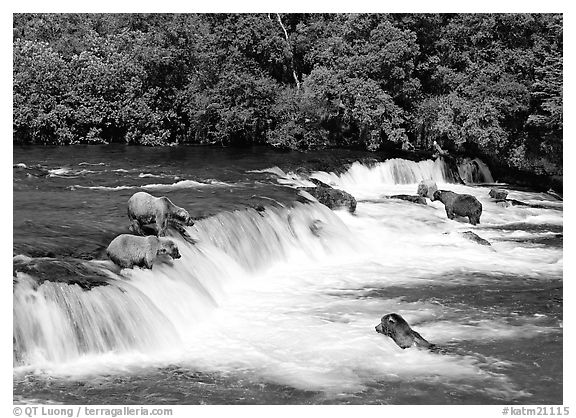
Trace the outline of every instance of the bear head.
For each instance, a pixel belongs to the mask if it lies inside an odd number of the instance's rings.
[[[383,316],[380,323],[375,328],[377,332],[389,336],[395,341],[397,345],[404,349],[412,346],[415,342],[414,333],[406,321],[400,315],[393,313]]]
[[[184,223],[187,226],[193,226],[194,222],[187,211],[183,208],[179,208],[173,216],[177,219]]]
[[[177,244],[173,241],[169,239],[165,238],[161,239],[160,240],[160,247],[158,251],[158,254],[164,254],[168,255],[174,259],[182,258],[181,257]]]

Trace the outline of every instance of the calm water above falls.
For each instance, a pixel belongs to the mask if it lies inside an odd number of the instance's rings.
[[[370,155],[350,152],[280,153],[259,149],[242,151],[206,148],[71,147],[67,148],[14,148],[14,161],[28,168],[14,168],[14,342],[14,401],[101,404],[238,404],[242,403],[471,404],[487,403],[562,404],[562,203],[545,194],[509,188],[509,197],[530,204],[526,206],[499,207],[488,197],[489,186],[447,184],[447,169],[441,162],[392,160],[381,163],[360,162]],[[127,232],[126,200],[139,189],[168,197],[200,220],[187,231],[199,241],[194,247],[176,236],[183,258],[156,264],[151,271],[139,269],[116,271],[103,253],[113,236]],[[420,178],[433,178],[441,188],[474,195],[484,204],[481,224],[474,227],[460,220],[447,220],[442,203],[428,201],[427,207],[384,197],[395,194],[414,194]],[[415,348],[402,350],[392,340],[373,331],[381,316],[392,311],[401,314],[426,339],[447,349],[445,355]],[[310,186],[310,175],[354,195],[359,202],[354,215],[297,200],[297,186]],[[493,245],[485,247],[465,239],[460,233],[472,230]]]

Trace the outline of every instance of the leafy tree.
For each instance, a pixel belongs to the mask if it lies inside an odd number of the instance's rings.
[[[14,44],[13,93],[13,124],[15,137],[27,141],[32,141],[42,143],[51,143],[56,139],[58,144],[68,144],[74,142],[74,135],[68,123],[72,111],[67,104],[69,82],[71,75],[67,64],[58,53],[53,50],[47,43],[17,40]]]
[[[373,150],[411,145],[427,150],[435,140],[452,152],[484,156],[491,163],[545,173],[562,173],[563,41],[561,14],[275,14],[15,14],[13,28],[14,142],[57,144],[119,142],[149,145],[188,143],[232,145],[264,144],[292,148],[355,147]]]

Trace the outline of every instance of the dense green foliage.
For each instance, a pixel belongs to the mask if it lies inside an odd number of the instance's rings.
[[[562,168],[562,16],[550,14],[350,14],[264,14],[188,15],[168,14],[139,15],[21,14],[13,16],[14,142],[56,144],[120,142],[150,145],[177,143],[238,145],[267,143],[279,147],[305,149],[325,147],[357,147],[375,151],[392,146],[428,149],[434,140],[450,151],[481,155],[503,165],[558,175]]]

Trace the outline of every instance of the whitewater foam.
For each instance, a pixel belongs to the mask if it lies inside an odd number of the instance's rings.
[[[105,191],[116,191],[132,189],[159,190],[175,190],[191,188],[208,187],[219,187],[223,186],[230,187],[234,187],[234,185],[214,180],[208,180],[205,182],[199,182],[192,180],[183,180],[173,183],[159,184],[132,185],[106,186],[92,186],[76,185],[68,186],[68,188],[72,190],[77,189],[85,189]]]
[[[199,221],[186,231],[199,242],[193,246],[173,234],[183,258],[154,266],[153,270],[123,270],[110,285],[87,292],[65,284],[45,283],[36,287],[30,276],[15,283],[14,325],[21,370],[35,368],[56,374],[107,373],[117,369],[125,372],[146,365],[177,364],[214,373],[245,373],[252,378],[333,394],[361,391],[374,382],[417,379],[432,382],[489,386],[497,399],[509,400],[528,395],[499,373],[504,363],[477,355],[440,355],[421,350],[401,350],[390,339],[373,331],[382,314],[398,311],[431,342],[514,340],[557,332],[556,328],[537,318],[517,322],[506,317],[486,319],[484,309],[472,306],[456,307],[427,300],[409,302],[400,297],[386,297],[386,289],[476,285],[506,280],[549,280],[562,278],[562,251],[556,248],[519,247],[515,242],[493,241],[507,233],[497,227],[513,222],[562,224],[562,213],[557,210],[497,207],[488,196],[489,189],[449,183],[444,162],[406,162],[394,161],[365,166],[357,162],[342,174],[315,172],[311,176],[349,192],[359,199],[356,213],[334,212],[317,202],[220,213]],[[420,205],[380,198],[386,194],[414,193],[421,178],[433,178],[442,187],[476,196],[485,208],[480,227],[447,219],[441,201]],[[295,187],[312,183],[303,175],[271,169],[267,171],[278,176],[278,182]],[[456,233],[471,230],[492,242],[492,247],[479,246]],[[366,294],[367,289],[378,290],[379,297]],[[179,186],[197,187],[191,179]],[[124,332],[112,319],[123,322]],[[524,198],[539,198],[526,192]]]

